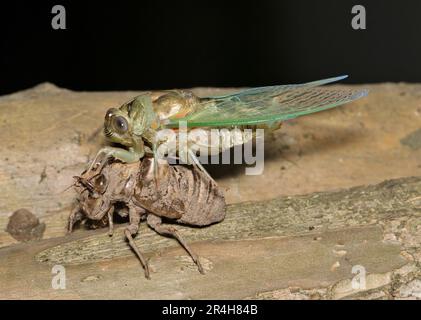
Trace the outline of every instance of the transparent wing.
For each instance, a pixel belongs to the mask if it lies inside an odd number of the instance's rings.
[[[182,118],[174,119],[170,119],[166,127],[172,128],[177,127],[180,121],[186,121],[188,127],[249,125],[275,122],[285,120],[335,107],[357,99],[367,95],[368,90],[358,90],[336,89],[325,87],[320,88],[318,86],[340,80],[347,76],[342,76],[312,82],[304,84],[273,86],[254,88],[241,91],[230,95],[207,97],[202,98],[202,101],[194,108],[196,111]]]

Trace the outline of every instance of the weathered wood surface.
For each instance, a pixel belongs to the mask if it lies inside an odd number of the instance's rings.
[[[114,237],[110,238],[104,231],[78,232],[71,236],[12,246],[0,250],[1,298],[8,298],[171,298],[182,299],[199,298],[297,298],[301,299],[358,298],[421,298],[421,176],[387,181],[377,185],[357,187],[347,190],[281,198],[263,202],[234,204],[229,206],[226,221],[206,228],[179,227],[180,232],[200,256],[207,273],[201,276],[190,259],[174,240],[158,236],[143,224],[135,242],[149,256],[152,269],[152,280],[145,280],[140,264],[123,239],[122,228],[116,230]],[[51,267],[58,264],[66,267],[66,290],[54,290],[51,286]],[[362,266],[366,271],[366,288],[358,290],[352,288],[353,266]]]
[[[103,143],[101,128],[105,111],[133,97],[139,92],[74,92],[46,84],[0,98],[0,241],[0,297],[5,298],[242,298],[338,298],[342,297],[385,298],[412,298],[421,296],[419,275],[420,255],[419,201],[413,187],[418,184],[418,178],[397,181],[396,186],[382,185],[385,196],[368,202],[372,207],[365,206],[365,201],[346,202],[345,191],[318,196],[327,201],[324,205],[312,196],[294,197],[301,194],[344,189],[355,186],[375,184],[388,179],[421,175],[421,84],[385,84],[362,86],[370,89],[370,95],[349,105],[286,122],[281,129],[265,139],[265,172],[259,176],[245,176],[243,166],[207,166],[210,172],[225,191],[227,203],[239,205],[230,207],[227,221],[209,228],[194,230],[180,228],[182,232],[201,256],[208,269],[206,277],[199,275],[184,253],[173,240],[159,237],[143,226],[137,240],[150,257],[154,270],[152,282],[145,281],[138,262],[128,249],[117,229],[115,238],[110,239],[101,231],[79,231],[65,238],[66,221],[75,195],[72,191],[61,193],[72,181],[72,176],[79,174]],[[35,214],[46,227],[42,242],[20,244],[5,230],[12,212],[24,207]],[[366,266],[369,273],[367,285],[369,290],[358,292],[350,291],[351,267],[356,264]],[[51,263],[61,263],[66,266],[68,280],[66,291],[51,290]],[[398,189],[410,188],[412,193],[393,202]],[[198,94],[222,93],[228,90],[208,89],[194,89]],[[266,203],[240,204],[245,201],[260,201],[293,195]],[[316,205],[313,210],[307,203]]]
[[[228,203],[265,200],[279,196],[301,194],[349,187],[359,185],[377,183],[387,179],[421,175],[421,150],[416,143],[421,137],[417,130],[421,128],[421,85],[389,84],[359,86],[370,89],[368,97],[342,107],[286,122],[281,129],[265,139],[265,169],[262,175],[246,176],[242,165],[223,165],[207,166],[210,172],[224,190]],[[140,92],[76,92],[56,87],[50,84],[44,84],[34,88],[0,98],[0,209],[0,247],[18,242],[5,231],[10,216],[16,209],[27,208],[46,224],[45,238],[63,236],[65,221],[69,212],[69,206],[75,195],[70,191],[61,193],[72,181],[73,176],[79,174],[96,153],[103,141],[101,129],[105,112],[109,107],[117,106]],[[222,93],[228,90],[208,89],[194,89],[199,94]]]

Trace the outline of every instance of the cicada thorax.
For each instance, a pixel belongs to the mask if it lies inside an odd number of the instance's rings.
[[[154,111],[158,116],[160,120],[164,122],[166,119],[173,118],[180,118],[184,117],[190,113],[196,111],[198,104],[199,106],[200,99],[191,92],[186,90],[172,90],[170,91],[161,92],[152,96],[153,106]]]
[[[157,215],[171,219],[175,219],[178,222],[195,225],[203,225],[221,221],[225,215],[225,200],[223,194],[219,189],[214,181],[197,168],[190,168],[178,165],[176,166],[169,165],[167,161],[159,161],[158,168],[158,183],[156,182],[153,167],[153,160],[149,158],[144,158],[140,164],[137,187],[134,190],[132,200],[135,204],[144,208],[148,211]]]

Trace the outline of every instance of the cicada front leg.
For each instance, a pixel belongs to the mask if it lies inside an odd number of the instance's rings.
[[[132,149],[127,150],[122,148],[112,147],[107,146],[99,150],[93,161],[91,163],[88,172],[91,170],[95,170],[99,169],[99,173],[103,167],[110,158],[116,159],[126,163],[131,163],[139,161],[139,159],[144,157],[144,150],[136,151]]]

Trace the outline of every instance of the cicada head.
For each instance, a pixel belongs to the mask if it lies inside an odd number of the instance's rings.
[[[119,109],[115,108],[112,108],[107,111],[104,121],[104,133],[107,139],[113,142],[121,144],[128,147],[132,147],[135,146],[144,133],[150,128],[152,122],[155,120],[156,116],[153,110],[151,97],[147,94],[143,94],[124,104]]]

